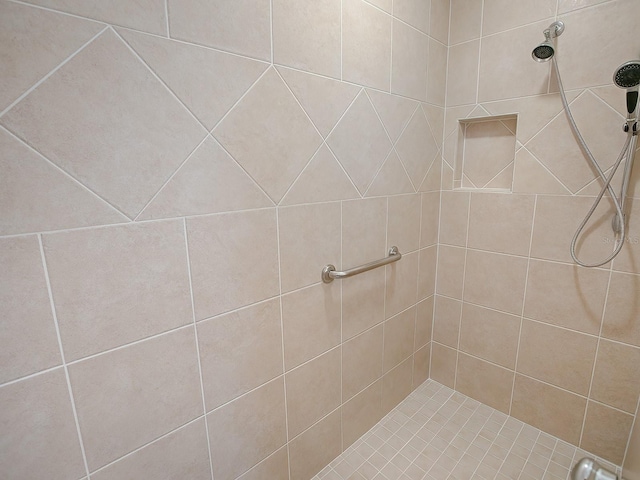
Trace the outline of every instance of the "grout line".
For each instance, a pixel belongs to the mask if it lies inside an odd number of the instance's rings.
[[[104,204],[115,212],[123,217],[123,222],[114,225],[129,224],[132,220],[128,215],[123,212],[104,198],[86,186],[70,174],[56,164],[32,146],[2,125],[0,125],[0,132],[4,131],[4,132],[12,137],[22,145],[39,157],[61,174],[71,181],[74,185],[78,186],[83,190],[95,197],[99,201]],[[57,231],[63,231],[74,230],[69,228],[56,230],[37,232],[26,232],[14,235],[0,235],[0,237],[18,236],[27,234],[52,232]],[[79,228],[95,228],[103,225],[90,225],[85,227],[76,227]]]
[[[518,341],[516,349],[516,355],[513,369],[514,373],[513,377],[510,402],[509,403],[509,415],[511,414],[513,403],[513,399],[515,391],[515,386],[516,376],[518,369],[519,352],[521,343],[522,329],[524,322],[524,317],[530,268],[531,260],[531,253],[535,228],[535,222],[538,196],[534,196],[534,203],[531,222],[531,226],[530,239],[527,260],[527,266],[523,293],[522,306],[520,316],[520,322],[518,334]]]
[[[183,220],[183,231],[185,244],[186,262],[187,270],[189,281],[189,286],[192,314],[192,322],[195,339],[195,344],[198,363],[198,370],[200,381],[204,421],[207,440],[208,453],[211,475],[211,479],[214,480],[213,465],[211,450],[211,444],[208,423],[206,418],[207,412],[201,359],[198,333],[196,319],[192,277],[190,255],[188,239],[187,223],[185,218]]]
[[[177,175],[200,148],[209,138],[210,135],[208,133],[204,137],[193,149],[179,165],[169,176],[165,182],[161,185],[153,195],[142,208],[139,212],[133,219],[135,223],[145,211],[154,201],[169,184],[173,178]]]
[[[482,187],[479,188],[481,189],[485,189],[490,188],[486,186],[488,185],[493,181],[501,174],[506,171],[509,167],[514,167],[515,169],[515,160],[512,160],[493,177]],[[473,186],[473,181],[472,183],[470,179],[469,181]],[[508,193],[513,193],[511,192],[505,192]],[[513,185],[513,180],[512,183]]]
[[[112,26],[108,26],[109,29],[126,47],[142,64],[152,75],[170,94],[187,112],[205,132],[209,132],[207,127],[195,114],[177,94],[155,71],[143,58]]]
[[[479,104],[479,96],[480,84],[481,74],[480,76],[481,69],[482,47],[483,40],[484,6],[484,0],[481,0],[480,28],[480,32],[478,40],[478,57],[477,68],[476,91],[476,104]]]
[[[99,37],[110,27],[107,25],[92,37],[77,50],[60,63],[48,73],[24,92],[4,109],[0,113],[0,118],[4,115],[36,89],[60,69],[74,58]]]
[[[171,38],[170,31],[169,9],[169,8],[168,4],[169,0],[165,0],[164,4],[165,10],[166,24],[167,34],[167,38]]]
[[[291,477],[291,463],[289,443],[290,444],[288,418],[288,405],[286,383],[286,376],[285,349],[284,326],[284,319],[282,297],[283,299],[282,284],[282,274],[280,240],[280,219],[279,214],[280,208],[276,207],[275,211],[276,217],[277,252],[278,266],[278,285],[279,293],[278,297],[279,301],[280,318],[281,338],[282,372],[284,396],[285,422],[285,426],[287,457],[287,466],[289,480]]]
[[[90,479],[90,474],[85,447],[80,427],[76,404],[64,352],[57,313],[53,296],[49,273],[43,245],[42,236],[38,234],[39,249],[46,283],[50,306],[56,332],[62,365],[64,372],[70,401],[82,456],[86,474],[88,480]]]

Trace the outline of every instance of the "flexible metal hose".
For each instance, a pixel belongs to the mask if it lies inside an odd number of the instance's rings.
[[[571,255],[573,260],[579,265],[586,267],[599,267],[609,262],[619,254],[624,244],[626,233],[626,222],[621,203],[618,199],[611,185],[611,182],[616,172],[626,155],[633,135],[630,129],[624,145],[609,176],[606,176],[588,147],[577,126],[568,104],[562,82],[560,73],[555,56],[552,59],[556,75],[563,105],[567,114],[570,124],[583,150],[587,155],[588,160],[597,171],[600,177],[604,182],[603,186],[594,203],[575,233],[571,243]],[[577,257],[576,250],[576,245],[579,237],[598,206],[604,195],[608,191],[614,204],[621,226],[619,236],[616,240],[616,246],[612,254],[604,260],[596,263],[590,264],[583,262]]]

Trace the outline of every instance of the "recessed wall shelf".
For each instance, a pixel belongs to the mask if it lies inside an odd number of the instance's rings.
[[[514,163],[516,143],[517,114],[467,118],[458,120],[458,142],[456,151],[453,189],[503,191],[512,192]]]

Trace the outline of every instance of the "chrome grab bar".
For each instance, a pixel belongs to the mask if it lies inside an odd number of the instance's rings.
[[[383,259],[378,260],[344,271],[337,271],[334,265],[329,264],[324,267],[322,271],[322,279],[324,283],[329,283],[336,279],[341,279],[353,276],[397,261],[401,259],[402,255],[394,245],[389,251],[389,256]]]

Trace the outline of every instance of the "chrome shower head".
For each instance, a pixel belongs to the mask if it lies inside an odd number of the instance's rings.
[[[538,62],[545,62],[551,59],[555,53],[555,47],[552,40],[562,34],[564,30],[564,25],[562,21],[558,21],[553,23],[543,32],[546,40],[533,49],[532,54],[533,59]]]
[[[640,60],[634,60],[622,64],[614,73],[613,79],[615,84],[621,88],[627,89],[626,100],[627,105],[628,119],[634,118],[638,105],[640,78]]]

